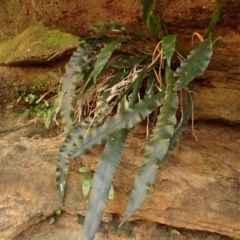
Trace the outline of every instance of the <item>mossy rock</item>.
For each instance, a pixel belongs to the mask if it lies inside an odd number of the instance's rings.
[[[62,32],[58,30],[52,30],[45,26],[41,23],[37,23],[27,29],[22,33],[13,39],[7,41],[0,44],[0,65],[8,65],[13,66],[28,65],[45,63],[49,62],[53,62],[70,55],[77,47],[79,43],[79,37],[74,35]]]

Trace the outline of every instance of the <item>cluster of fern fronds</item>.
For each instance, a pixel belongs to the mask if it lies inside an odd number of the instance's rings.
[[[106,143],[105,149],[101,157],[93,179],[93,187],[84,226],[84,235],[87,240],[93,239],[101,220],[108,197],[114,175],[121,158],[127,137],[137,124],[148,117],[154,111],[160,107],[155,126],[146,145],[141,167],[135,181],[131,197],[124,217],[123,222],[137,210],[146,198],[150,188],[157,174],[159,167],[168,157],[176,146],[182,133],[190,118],[192,106],[190,94],[186,104],[182,107],[178,92],[184,91],[189,92],[189,84],[195,77],[203,74],[210,61],[214,44],[211,33],[223,5],[219,4],[206,34],[201,43],[185,57],[177,39],[177,35],[169,35],[163,36],[161,20],[159,16],[154,13],[154,1],[142,0],[143,8],[143,19],[151,36],[154,40],[149,41],[135,31],[119,24],[100,23],[92,26],[94,30],[101,31],[100,34],[84,39],[72,56],[66,68],[66,72],[62,80],[62,90],[63,94],[61,110],[62,122],[66,136],[58,157],[56,184],[59,195],[63,200],[70,160],[83,154],[100,144]],[[174,72],[171,67],[173,55],[180,56],[179,66]],[[183,109],[181,119],[177,119],[176,115],[179,108]],[[76,124],[76,114],[79,118]]]

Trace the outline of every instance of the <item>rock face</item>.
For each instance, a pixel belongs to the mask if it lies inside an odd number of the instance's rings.
[[[240,83],[239,72],[240,63],[239,59],[240,51],[240,37],[237,31],[240,20],[238,12],[240,5],[240,1],[224,0],[223,13],[214,33],[216,37],[221,36],[224,43],[219,47],[215,48],[213,58],[208,69],[202,77],[194,81],[193,86],[193,93],[195,110],[194,117],[196,119],[218,120],[225,121],[229,123],[240,123],[239,106]],[[110,1],[103,0],[97,3],[93,2],[86,4],[80,4],[76,1],[72,1],[70,5],[67,1],[49,1],[47,4],[42,1],[31,1],[25,0],[26,5],[22,3],[16,4],[17,0],[3,1],[0,11],[2,18],[0,25],[1,32],[0,33],[0,40],[8,39],[21,33],[28,27],[37,21],[42,21],[48,26],[66,30],[82,36],[90,33],[88,29],[91,24],[96,22],[96,15],[98,21],[115,21],[135,27],[144,33],[142,22],[138,19],[141,17],[141,6],[138,1],[130,1],[125,4],[115,1]],[[171,1],[157,1],[156,8],[165,21],[170,33],[178,33],[178,38],[187,54],[191,48],[191,36],[193,32],[197,32],[203,35],[208,25],[212,13],[216,6],[214,1],[201,0],[197,2],[177,0]],[[23,64],[29,64],[40,61],[45,62],[51,59],[64,57],[60,54],[72,52],[72,47],[76,47],[77,42],[77,38],[73,36],[73,43],[68,43],[68,47],[55,49],[53,48],[48,49],[48,53],[44,53],[40,52],[31,54],[32,49],[25,45],[26,49],[20,54],[17,50],[14,58],[14,50],[11,54],[13,44],[4,42],[0,46],[4,47],[4,51],[0,51],[0,62],[10,64],[16,66]],[[0,76],[5,81],[0,83],[13,92],[17,89],[11,89],[13,79],[18,76],[19,81],[24,81],[24,76],[27,71],[17,68],[11,69],[8,74],[3,68],[0,71]],[[38,43],[44,43],[33,39],[28,43],[36,46],[39,51]],[[26,86],[31,86],[33,81],[25,81]],[[51,31],[58,36],[61,32]],[[1,59],[1,55],[6,52],[5,57]],[[15,11],[20,11],[16,18]],[[44,82],[48,85],[48,77]],[[19,39],[21,35],[11,41]],[[26,37],[21,41],[26,42]],[[193,42],[197,45],[197,40]],[[0,96],[5,94],[0,92]],[[6,45],[11,47],[5,48]],[[43,70],[43,73],[48,71]]]
[[[82,36],[89,34],[89,28],[92,23],[96,23],[96,21],[119,22],[124,23],[132,26],[136,20],[135,17],[141,17],[141,6],[139,2],[134,0],[124,2],[104,0],[98,1],[80,2],[76,0],[70,2],[66,0],[46,1],[42,0],[38,1],[32,0],[26,0],[22,1],[18,0],[2,0],[0,12],[1,19],[0,26],[0,41],[8,40],[14,36],[16,36],[32,25],[37,22],[42,22],[48,26],[63,30],[77,35]]]
[[[161,168],[147,200],[131,219],[143,219],[166,224],[177,227],[215,232],[234,238],[240,239],[240,188],[239,173],[240,165],[239,158],[240,150],[239,146],[240,138],[240,126],[233,127],[223,124],[198,122],[195,126],[195,131],[199,141],[195,141],[191,133],[191,125],[185,132],[178,147],[168,161]],[[2,135],[0,154],[1,161],[0,208],[0,236],[4,239],[11,239],[30,226],[48,217],[57,209],[61,209],[68,213],[84,215],[88,199],[81,194],[81,185],[84,176],[78,172],[79,165],[74,161],[72,162],[67,183],[65,203],[61,204],[55,191],[55,171],[57,154],[62,141],[61,137],[49,139],[33,139],[25,138],[13,144],[8,144],[8,135]],[[113,201],[109,201],[106,213],[117,213],[123,216],[134,179],[141,164],[141,157],[143,153],[145,127],[139,126],[137,130],[129,137],[123,157],[114,180],[115,192],[115,197]],[[98,161],[102,148],[96,148],[90,153],[83,156],[83,165],[94,167]],[[22,132],[16,132],[19,136]]]
[[[83,3],[76,0],[66,1],[3,0],[0,9],[0,63],[5,66],[0,66],[0,106],[1,110],[0,131],[0,239],[12,239],[26,229],[51,215],[55,210],[60,208],[70,214],[85,214],[88,199],[81,195],[81,183],[84,176],[78,172],[79,165],[72,161],[68,179],[64,206],[59,200],[55,188],[55,169],[58,150],[63,140],[61,137],[45,139],[32,139],[33,129],[37,129],[36,125],[31,125],[31,133],[27,126],[17,126],[17,120],[9,121],[9,110],[13,105],[18,112],[16,90],[44,92],[56,89],[64,70],[64,64],[70,59],[61,53],[68,54],[77,46],[78,37],[57,31],[48,29],[37,22],[42,22],[49,27],[62,30],[83,37],[90,33],[89,26],[93,23],[104,21],[119,22],[137,28],[141,33],[145,33],[141,19],[141,6],[139,1],[111,1],[105,0]],[[194,104],[194,118],[198,120],[194,128],[199,141],[194,140],[190,125],[185,132],[178,146],[171,157],[162,167],[145,203],[132,219],[143,219],[178,227],[215,232],[240,240],[240,146],[240,106],[239,102],[240,86],[240,53],[239,16],[240,1],[226,0],[223,7],[223,12],[213,36],[221,36],[225,43],[214,49],[213,59],[204,75],[195,80],[192,85]],[[156,1],[157,10],[165,21],[169,33],[178,33],[178,38],[187,54],[192,47],[191,38],[194,31],[204,35],[216,2],[207,0],[195,1],[171,0]],[[135,176],[141,163],[144,141],[144,128],[140,126],[129,138],[124,155],[114,181],[116,192],[114,200],[108,203],[106,213],[116,213],[123,216]],[[70,41],[63,47],[44,46],[44,35],[41,30],[45,31],[47,40],[51,38],[49,34],[54,34],[54,39],[71,37]],[[95,168],[102,149],[99,147],[83,157],[83,164]],[[36,30],[37,38],[33,39],[34,34],[28,35],[29,29]],[[57,62],[51,64],[48,60],[55,57]],[[27,66],[43,62],[44,66]],[[32,52],[33,45],[38,51]],[[199,43],[194,39],[194,45]],[[43,47],[45,52],[38,49]]]
[[[0,65],[18,66],[25,65],[32,65],[37,64],[50,63],[66,56],[70,56],[77,47],[79,42],[79,38],[73,35],[66,33],[61,32],[57,30],[51,30],[44,26],[44,25],[40,23],[32,26],[15,38],[0,44]]]

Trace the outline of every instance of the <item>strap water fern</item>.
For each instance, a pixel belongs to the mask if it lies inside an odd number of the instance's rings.
[[[80,43],[78,48],[71,58],[63,78],[62,86],[63,96],[61,110],[62,122],[65,134],[65,140],[60,150],[58,158],[56,183],[59,196],[64,200],[64,193],[70,161],[76,157],[80,156],[100,144],[106,143],[106,147],[100,159],[93,181],[93,186],[84,226],[84,236],[86,240],[94,239],[95,234],[98,230],[108,197],[114,175],[121,158],[126,140],[129,133],[140,122],[148,118],[153,111],[159,112],[156,122],[153,122],[154,127],[148,143],[146,145],[141,167],[136,179],[130,200],[123,221],[127,220],[143,203],[155,179],[159,168],[172,152],[176,146],[185,127],[190,117],[192,106],[191,97],[189,97],[181,119],[177,119],[176,115],[180,102],[178,91],[189,91],[189,84],[195,77],[203,74],[209,63],[212,55],[213,42],[211,34],[207,33],[204,41],[191,51],[189,55],[182,61],[184,54],[177,39],[177,35],[167,35],[163,37],[162,20],[154,11],[154,0],[141,0],[143,7],[143,20],[153,41],[149,42],[137,32],[122,25],[114,23],[102,23],[93,25],[92,29],[101,32],[87,39]],[[92,101],[89,113],[77,118],[78,109],[85,108],[84,103]],[[217,9],[208,31],[212,30],[220,14],[221,6]],[[174,72],[171,68],[173,55],[177,60],[180,53],[179,66]]]

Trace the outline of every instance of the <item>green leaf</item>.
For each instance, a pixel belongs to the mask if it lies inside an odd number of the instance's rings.
[[[84,180],[82,184],[82,192],[84,196],[87,196],[90,191],[91,185],[91,178],[92,180],[91,176],[86,176],[84,179]]]
[[[92,26],[89,28],[95,31],[99,31],[105,29],[108,31],[109,31],[117,30],[122,31],[126,30],[126,27],[123,25],[116,23],[109,23],[101,22],[99,23],[90,25]]]
[[[192,105],[192,103],[191,98],[189,93],[186,109],[185,107],[185,109],[181,120],[179,126],[178,124],[176,131],[175,129],[174,133],[171,138],[169,143],[169,147],[167,152],[165,156],[163,158],[161,162],[161,165],[164,161],[168,160],[167,159],[173,151],[177,145],[177,143],[178,143],[182,133],[186,127],[191,115]],[[121,224],[123,224],[123,223],[129,216],[128,217],[124,217],[124,219]],[[137,181],[138,180],[134,181],[137,182]]]
[[[111,183],[111,186],[108,197],[109,200],[113,200],[114,199],[114,195],[115,191],[113,186]]]
[[[100,104],[96,108],[94,112],[94,118],[89,117],[79,125],[74,127],[71,133],[66,137],[65,141],[60,150],[58,157],[57,169],[56,180],[57,190],[59,195],[62,200],[64,196],[64,190],[66,182],[66,177],[68,172],[70,159],[73,151],[74,151],[76,145],[80,143],[84,136],[85,136],[101,124],[103,120],[110,114],[116,103],[108,104],[107,99],[111,93],[109,91],[105,91],[102,95],[98,102]],[[110,83],[109,82],[108,88],[112,87],[120,81],[129,71],[124,72],[120,72],[115,75]]]
[[[103,48],[102,49],[98,56],[94,66],[93,77],[95,83],[96,81],[96,80],[99,75],[102,71],[104,67],[110,58],[112,54],[120,45],[124,40],[124,38],[120,38],[118,39],[113,41],[109,43]]]
[[[144,22],[151,36],[153,36],[151,27],[150,23],[151,17],[153,13],[153,11],[155,7],[154,0],[140,0],[140,1],[143,6],[143,14],[142,19],[143,17],[143,22]]]
[[[63,97],[62,102],[61,112],[62,122],[64,129],[65,135],[69,134],[73,126],[74,118],[74,113],[76,105],[76,97],[75,90],[77,85],[83,80],[84,76],[84,74],[88,71],[90,63],[90,61],[88,57],[91,53],[91,52],[88,47],[87,43],[83,42],[85,43],[80,43],[79,47],[77,49],[73,54],[69,62],[66,66],[66,72],[64,75],[62,79],[62,89],[64,93]]]
[[[162,107],[161,107],[156,126],[150,138],[149,142],[145,148],[145,152],[143,158],[143,162],[139,173],[135,180],[134,188],[123,220],[121,224],[135,212],[141,205],[146,198],[149,191],[150,187],[154,181],[160,165],[165,160],[165,156],[169,148],[170,139],[171,139],[174,133],[174,128],[177,122],[176,116],[176,112],[178,108],[179,101],[178,99],[177,92],[173,90],[174,83],[173,74],[167,65],[166,70],[166,78],[165,78],[167,86],[166,90],[165,99]]]
[[[46,115],[44,119],[44,124],[46,129],[48,129],[50,125],[51,121],[52,122],[55,115],[58,112],[59,108],[59,103],[62,96],[62,92],[60,92],[57,97],[55,97],[54,101],[51,107],[47,109]]]
[[[209,26],[206,33],[204,37],[205,39],[209,37],[213,30],[215,26],[219,19],[221,12],[223,4],[223,0],[218,0],[217,7],[217,8],[213,15],[212,16]]]
[[[139,122],[144,119],[155,109],[160,106],[162,102],[162,98],[164,97],[164,91],[159,93],[148,99],[141,101],[135,105],[125,110],[120,112],[116,115],[110,118],[105,122],[103,126],[95,130],[89,135],[86,138],[82,139],[81,143],[77,145],[73,153],[72,154],[71,158],[82,155],[82,154],[96,146],[101,144],[106,141],[109,136],[115,132],[121,129],[125,128],[130,129],[136,125]]]
[[[84,236],[86,240],[94,239],[95,234],[99,227],[109,195],[112,199],[114,193],[111,193],[115,190],[111,190],[111,186],[112,180],[115,174],[116,169],[120,161],[121,157],[124,147],[125,141],[129,132],[129,129],[121,129],[109,137],[103,154],[100,160],[96,171],[94,175],[93,182],[93,188],[91,192],[91,198],[88,207],[87,213],[85,218],[84,227]]]
[[[149,32],[153,39],[159,39],[161,38],[163,34],[161,20],[159,15],[154,13],[153,12],[150,18],[149,31]]]
[[[182,118],[173,135],[171,139],[169,144],[169,148],[167,154],[166,154],[164,159],[162,160],[164,161],[169,157],[177,145],[181,136],[181,135],[186,127],[191,115],[192,109],[192,103],[190,95],[190,92],[188,96],[187,106],[185,107],[184,112]]]
[[[166,35],[168,36],[163,37],[162,47],[163,53],[167,60],[168,65],[170,68],[171,64],[171,59],[173,55],[175,50],[176,40],[177,35]]]
[[[148,56],[142,56],[134,55],[127,58],[120,58],[116,60],[109,63],[108,65],[115,68],[133,68],[137,66],[143,62]]]
[[[51,225],[55,223],[55,218],[53,217],[51,217],[50,221],[49,219],[49,224],[51,224]]]
[[[74,127],[71,133],[65,138],[65,142],[64,143],[60,149],[59,153],[58,158],[56,173],[56,180],[57,190],[59,195],[62,200],[64,196],[64,192],[66,181],[66,179],[69,167],[69,163],[71,158],[72,153],[77,145],[78,145],[86,134],[87,131],[90,132],[98,126],[109,112],[111,111],[112,107],[113,106],[109,106],[107,107],[102,107],[100,112],[98,112],[98,115],[93,119],[89,118],[81,123],[80,125]]]
[[[176,38],[175,47],[175,51],[183,57],[186,58],[186,56],[178,40]]]
[[[154,93],[156,90],[156,79],[155,74],[152,70],[149,75],[147,83],[145,89],[145,95],[144,97],[145,99],[149,98],[154,95]]]
[[[136,78],[133,83],[133,88],[131,96],[131,99],[129,105],[132,106],[137,103],[139,91],[142,79],[144,78],[146,71],[146,65],[141,71]]]
[[[109,42],[109,38],[104,36],[100,38],[88,39],[80,43],[79,46],[70,59],[69,63],[66,66],[66,72],[62,79],[62,90],[63,94],[61,110],[62,123],[66,137],[70,133],[73,126],[74,120],[74,113],[76,106],[76,92],[75,94],[76,87],[83,83],[84,86],[86,79],[87,81],[86,74],[88,77],[90,71],[92,67],[92,64],[94,60],[93,56],[94,56],[99,52],[101,47],[105,44]]]
[[[186,59],[181,62],[180,67],[177,68],[173,76],[178,77],[178,78],[175,85],[175,91],[177,91],[183,88],[187,88],[189,82],[193,80],[196,76],[202,75],[209,63],[212,55],[212,48],[213,46],[211,36],[210,36],[205,40],[197,47],[193,50],[191,52]]]
[[[59,209],[54,212],[56,216],[59,216],[61,213],[61,209]]]
[[[130,28],[129,30],[129,27],[126,34],[128,34],[132,36],[138,40],[142,41],[146,43],[150,42],[145,38],[145,37],[135,30]]]
[[[79,172],[82,173],[87,173],[91,171],[92,171],[92,169],[88,167],[81,167],[80,169],[79,167]]]
[[[39,97],[38,95],[32,93],[28,94],[25,98],[25,101],[29,103],[30,104],[34,103]]]

